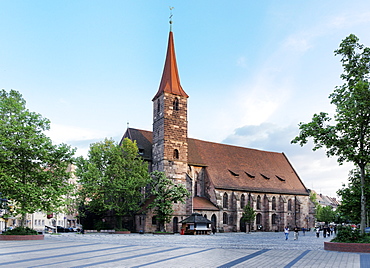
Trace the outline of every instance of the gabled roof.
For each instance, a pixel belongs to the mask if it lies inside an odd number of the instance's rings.
[[[193,213],[192,215],[185,219],[179,222],[182,223],[204,223],[208,224],[212,223],[212,222],[204,217],[200,214],[196,213]]]
[[[218,211],[219,209],[211,202],[207,199],[203,197],[194,197],[193,200],[193,209],[196,210],[200,210],[204,211],[205,210],[214,211]]]
[[[252,192],[309,195],[307,190],[287,158],[284,153],[279,153],[259,150],[210,142],[188,138],[188,165],[201,166],[205,167],[210,180],[216,189],[221,190],[240,190]],[[152,150],[152,132],[130,128],[131,139],[136,140],[138,145],[143,147],[145,156]],[[140,144],[141,137],[145,137],[145,143]]]
[[[154,97],[153,101],[165,92],[180,96],[189,97],[182,88],[180,83],[180,79],[177,66],[175,51],[173,34],[171,30],[169,33],[167,52],[162,77],[158,91]]]

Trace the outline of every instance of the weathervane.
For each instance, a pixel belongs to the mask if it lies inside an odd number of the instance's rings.
[[[172,16],[173,18],[172,10],[175,8],[170,6],[169,8],[170,10],[170,15],[169,19],[171,20],[169,20],[170,26],[170,30],[172,33]]]

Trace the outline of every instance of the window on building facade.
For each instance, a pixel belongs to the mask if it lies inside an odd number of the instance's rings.
[[[152,225],[156,225],[157,223],[156,216],[153,216],[152,219]]]
[[[258,194],[257,199],[257,209],[259,209],[260,211],[261,207],[261,198]]]
[[[158,98],[157,103],[157,114],[161,113],[160,112],[160,101]]]
[[[243,194],[242,193],[241,198],[240,205],[242,209],[245,207],[245,195]]]
[[[274,214],[272,216],[272,224],[276,224],[277,221],[276,220],[277,216],[278,215]]]
[[[174,102],[173,103],[173,110],[178,111],[179,109],[179,102],[178,98],[175,98]]]
[[[223,198],[223,208],[228,208],[228,197],[227,193],[224,193]]]
[[[225,211],[223,214],[223,224],[228,224],[228,215]]]
[[[173,158],[175,159],[179,159],[179,152],[176,148],[173,153]]]
[[[288,201],[288,211],[291,211],[292,209],[292,202],[290,198]]]
[[[262,222],[262,217],[261,213],[258,213],[256,216],[256,224],[261,224]]]
[[[274,196],[272,199],[272,210],[276,210],[276,199]]]

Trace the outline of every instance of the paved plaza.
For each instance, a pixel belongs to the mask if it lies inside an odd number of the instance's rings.
[[[2,241],[0,245],[0,267],[336,267],[370,267],[370,254],[360,253],[348,253],[325,251],[323,247],[323,242],[328,241],[332,238],[316,238],[314,233],[307,231],[305,236],[301,233],[298,240],[293,241],[293,233],[290,234],[290,238],[286,241],[283,233],[270,233],[259,232],[250,234],[240,233],[218,233],[214,235],[197,236],[138,234],[82,234],[68,233],[57,235],[45,235],[45,241]]]

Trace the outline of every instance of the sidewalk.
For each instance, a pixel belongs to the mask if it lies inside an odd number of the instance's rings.
[[[370,267],[370,254],[332,252],[323,250],[323,241],[330,241],[330,238],[316,238],[314,233],[307,232],[305,236],[301,235],[297,241],[293,241],[293,235],[286,241],[283,233],[217,233],[216,235],[196,236],[137,234],[88,234],[82,235],[71,233],[59,235],[46,235],[44,241],[8,241],[0,244],[0,267],[151,267],[337,267]]]

